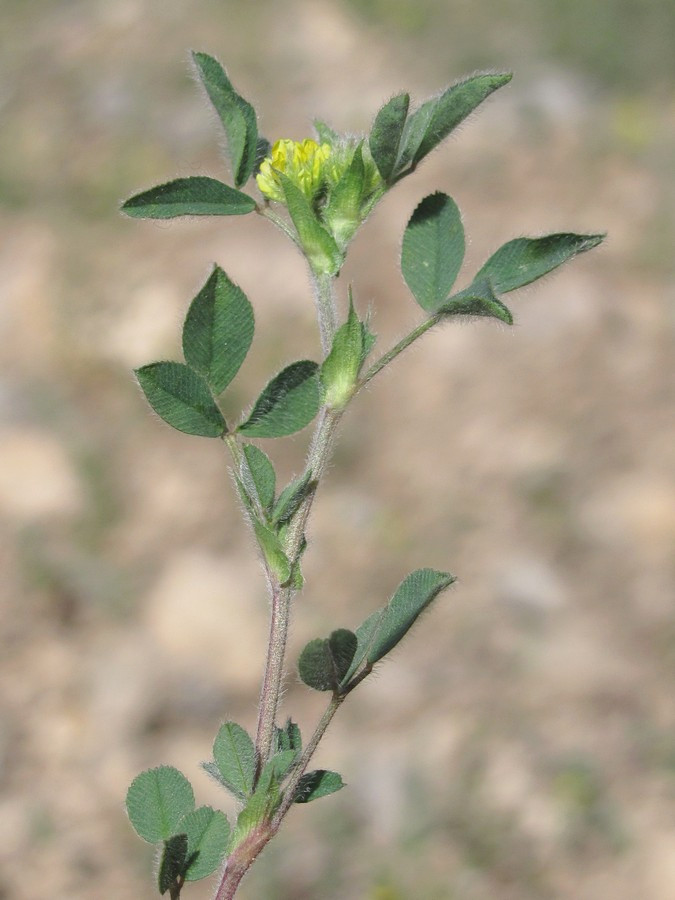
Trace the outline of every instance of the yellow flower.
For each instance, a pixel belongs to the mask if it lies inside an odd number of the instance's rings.
[[[271,155],[263,160],[256,181],[261,192],[270,199],[280,202],[286,202],[279,174],[284,174],[299,187],[310,200],[315,197],[325,180],[332,151],[331,147],[326,143],[320,145],[310,138],[298,143],[288,139],[277,140],[272,148]]]

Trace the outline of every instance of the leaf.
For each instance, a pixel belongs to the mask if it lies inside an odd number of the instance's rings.
[[[242,470],[241,475],[249,494],[253,491],[254,495],[258,499],[260,506],[263,511],[269,510],[274,502],[276,485],[276,474],[272,463],[266,454],[259,448],[252,444],[243,444]]]
[[[428,311],[434,311],[447,297],[455,281],[464,257],[465,246],[464,233],[459,210],[452,198],[441,192],[437,192],[423,199],[412,214],[404,233],[401,258],[401,267],[405,281],[421,307]]]
[[[180,822],[179,829],[186,834],[187,842],[187,864],[184,877],[189,881],[195,881],[210,875],[220,864],[225,852],[230,834],[230,827],[225,814],[208,806],[203,806],[187,814]]]
[[[518,238],[506,243],[489,258],[476,275],[476,280],[482,276],[489,277],[496,292],[506,293],[531,283],[580,253],[588,251],[602,242],[606,238],[604,234],[584,235],[569,233],[557,233],[538,238]]]
[[[396,172],[400,178],[407,174],[430,152],[439,144],[479,105],[493,92],[510,81],[513,76],[509,73],[501,74],[479,74],[451,86],[440,95],[427,101],[414,113],[407,120],[402,140],[402,148],[396,168]]]
[[[305,360],[293,363],[284,369],[270,381],[261,394],[248,418],[237,430],[250,437],[278,437],[288,435],[301,430],[315,417],[320,405],[320,398],[317,363]]]
[[[244,185],[254,170],[258,148],[258,134],[256,113],[252,106],[235,91],[222,66],[216,59],[205,53],[193,52],[192,56],[198,70],[200,78],[224,128],[227,137],[228,151],[234,182],[237,187]]]
[[[286,584],[291,578],[292,573],[291,564],[283,549],[278,534],[259,520],[254,525],[255,534],[263,554],[267,566],[280,585]]]
[[[294,801],[296,803],[307,803],[338,791],[345,786],[341,776],[337,773],[327,770],[314,770],[302,776],[297,786]]]
[[[188,839],[186,834],[182,833],[173,836],[165,841],[158,874],[158,888],[161,895],[177,885],[184,876],[188,851]]]
[[[357,636],[346,629],[339,629],[332,632],[328,639],[314,639],[307,644],[301,653],[298,663],[298,670],[301,680],[308,686],[318,691],[337,690],[340,683],[348,671],[357,648]]]
[[[452,297],[436,311],[446,316],[464,315],[473,316],[494,317],[510,325],[513,325],[513,318],[509,309],[495,295],[489,278],[478,278],[470,286]]]
[[[302,750],[302,740],[299,726],[289,718],[286,723],[283,729],[275,725],[276,748],[278,752],[284,750],[293,750],[297,753]]]
[[[181,772],[171,766],[161,766],[141,773],[132,782],[127,792],[126,803],[127,812],[132,825],[140,837],[150,843],[156,843],[170,838],[175,832],[180,819],[194,808],[195,803],[193,790],[189,782]]]
[[[212,396],[206,380],[187,366],[177,362],[157,362],[146,365],[134,371],[144,393],[153,410],[167,423],[183,433],[208,437],[220,437],[228,430],[225,421]]]
[[[399,643],[421,614],[438,595],[442,591],[456,580],[451,574],[430,569],[419,569],[407,576],[399,586],[387,605],[374,613],[356,629],[357,647],[352,662],[342,680],[342,686],[346,686],[363,662],[371,667]]]
[[[223,781],[234,795],[241,799],[246,799],[253,792],[256,762],[253,742],[247,732],[237,724],[233,722],[227,722],[221,726],[215,740],[213,747],[214,758]]]
[[[373,159],[383,180],[387,183],[392,179],[399,153],[400,144],[409,108],[410,98],[408,93],[401,93],[390,100],[380,109],[375,118],[369,137],[369,148]]]
[[[190,306],[184,323],[182,338],[184,356],[187,363],[204,377],[213,391],[218,394],[225,390],[239,370],[250,348],[254,332],[254,316],[252,307],[243,291],[231,281],[221,267],[215,266],[211,275]]]
[[[347,321],[338,329],[334,336],[331,350],[321,366],[320,377],[323,393],[323,401],[326,406],[335,410],[343,409],[354,393],[364,356],[364,330],[354,308],[350,290],[350,307]]]
[[[219,216],[240,215],[252,212],[256,207],[255,201],[247,195],[215,179],[203,175],[177,179],[155,187],[134,196],[123,203],[121,210],[132,218],[166,219],[182,216],[197,216],[204,215]]]
[[[344,257],[331,234],[319,222],[308,198],[299,187],[284,174],[278,173],[290,215],[307,258],[315,274],[335,275],[340,270]]]
[[[277,500],[271,515],[271,520],[274,525],[279,526],[289,521],[304,501],[316,488],[316,482],[313,478],[311,470],[307,470],[300,476],[289,483],[282,491]]]

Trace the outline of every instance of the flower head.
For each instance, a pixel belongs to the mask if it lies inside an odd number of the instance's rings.
[[[280,202],[286,202],[279,174],[285,175],[301,189],[308,199],[314,199],[327,178],[332,149],[328,143],[320,144],[309,138],[301,142],[296,142],[289,139],[278,140],[272,147],[271,155],[263,160],[256,181],[261,192],[270,199]]]

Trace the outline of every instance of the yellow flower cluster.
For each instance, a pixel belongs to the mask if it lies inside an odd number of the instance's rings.
[[[257,184],[261,192],[270,199],[280,202],[286,202],[279,174],[284,174],[299,187],[310,200],[315,196],[327,176],[327,165],[332,153],[332,148],[326,143],[319,145],[312,139],[296,142],[289,139],[281,139],[272,146],[271,156],[265,158],[256,177]]]

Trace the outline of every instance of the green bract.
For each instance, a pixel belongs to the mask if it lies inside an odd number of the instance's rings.
[[[190,435],[221,439],[245,521],[262,564],[272,618],[254,734],[231,720],[221,725],[213,743],[213,757],[201,765],[238,805],[230,824],[224,813],[209,806],[197,806],[189,780],[173,767],[161,766],[141,773],[129,786],[126,805],[130,821],[140,837],[158,847],[157,888],[177,900],[185,886],[221,867],[215,897],[231,900],[249,866],[276,833],[290,808],[336,793],[345,785],[338,772],[308,767],[326,729],[343,701],[402,640],[435,599],[456,580],[447,572],[421,567],[403,579],[389,600],[354,629],[327,626],[328,636],[309,639],[297,659],[297,675],[304,686],[327,695],[327,708],[304,744],[297,723],[278,724],[287,660],[286,648],[292,612],[307,605],[295,602],[305,582],[302,571],[310,513],[328,467],[342,419],[356,395],[426,331],[460,317],[493,318],[511,326],[514,317],[501,296],[529,284],[603,241],[602,235],[567,232],[507,240],[476,273],[464,274],[465,235],[458,204],[440,189],[419,200],[403,230],[400,267],[421,321],[400,341],[369,362],[375,346],[369,311],[359,310],[350,285],[339,278],[352,239],[379,200],[418,165],[491,94],[510,80],[510,74],[481,73],[456,83],[418,105],[404,92],[389,99],[376,114],[368,136],[344,135],[320,121],[314,122],[318,140],[281,138],[272,144],[259,135],[257,111],[235,89],[220,63],[207,53],[193,53],[197,75],[223,126],[231,185],[204,175],[176,179],[132,196],[121,208],[130,217],[158,219],[197,215],[234,216],[255,212],[281,230],[305,259],[312,283],[320,342],[316,358],[285,363],[244,412],[234,400],[242,394],[231,388],[253,344],[255,321],[252,302],[217,264],[187,309],[182,331],[183,361],[159,361],[140,366],[135,374],[151,408],[169,425]],[[278,482],[273,441],[300,432],[313,423],[306,459],[282,487]],[[332,584],[310,596],[323,604],[322,617],[336,626],[341,614],[330,607]],[[229,642],[237,637],[227,600],[231,586],[224,582],[222,621],[213,620],[213,629],[230,629]],[[255,254],[261,266],[271,265],[262,246]],[[405,409],[400,409],[401,427],[406,427]],[[190,615],[190,596],[186,596],[185,617]]]

